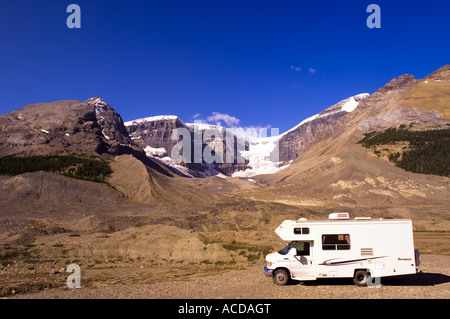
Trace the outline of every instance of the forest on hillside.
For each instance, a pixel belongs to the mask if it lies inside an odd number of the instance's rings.
[[[405,170],[417,173],[430,174],[444,176],[450,176],[450,129],[431,130],[423,131],[412,131],[405,128],[405,125],[398,128],[390,128],[383,131],[366,133],[364,138],[358,142],[367,148],[377,145],[389,145],[404,141],[409,142],[409,147],[400,154],[400,152],[390,154],[389,160],[399,167]]]
[[[108,164],[103,159],[83,157],[76,155],[71,155],[59,156],[55,155],[35,156],[17,156],[13,155],[0,158],[0,174],[5,175],[17,175],[29,172],[44,171],[58,173],[68,177],[90,181],[104,183],[106,177],[112,173],[112,170]]]

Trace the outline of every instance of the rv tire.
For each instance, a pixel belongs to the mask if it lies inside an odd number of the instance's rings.
[[[288,270],[280,268],[282,269],[277,269],[274,273],[273,277],[273,281],[276,285],[281,286],[283,286],[287,284],[289,280],[289,275]]]
[[[369,280],[370,274],[365,270],[357,270],[354,275],[353,282],[358,286],[367,286]]]

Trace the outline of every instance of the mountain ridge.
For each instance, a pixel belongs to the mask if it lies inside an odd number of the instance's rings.
[[[246,161],[247,165],[238,165],[237,170],[233,169],[233,165],[227,165],[232,170],[227,173],[223,171],[224,164],[214,167],[219,172],[231,176],[250,177],[259,173],[276,172],[281,167],[288,165],[288,162],[296,159],[303,148],[314,141],[321,132],[321,128],[315,128],[313,133],[310,125],[314,123],[323,122],[322,126],[331,125],[339,118],[345,114],[354,111],[360,102],[370,94],[362,93],[348,98],[339,102],[308,119],[304,120],[294,127],[278,136],[267,138],[252,139],[253,143],[247,141],[245,153]],[[166,159],[164,162],[170,165],[170,150],[179,141],[173,141],[167,133],[176,128],[184,127],[192,131],[196,125],[201,128],[203,132],[208,129],[216,129],[220,130],[231,129],[236,135],[236,128],[226,128],[212,124],[205,123],[201,124],[185,123],[178,116],[170,115],[160,115],[142,118],[126,122],[125,124],[130,133],[131,138],[138,141],[143,150],[148,149],[148,155]],[[260,145],[269,143],[281,143],[282,148],[279,154],[279,164],[270,165],[270,160],[264,160],[264,157],[271,157],[271,153],[276,146],[264,148],[265,154],[256,154],[250,150],[254,148],[261,148]],[[250,157],[262,157],[262,163],[255,162],[250,164]],[[266,170],[258,168],[266,166]],[[223,148],[226,151],[226,141]],[[241,129],[240,131],[245,133],[245,129]],[[146,136],[150,132],[150,137]]]
[[[202,153],[219,151],[234,151],[233,163],[175,163],[171,156],[171,150],[181,139],[172,140],[172,132],[176,129],[186,129],[194,141],[194,130],[199,127],[202,134],[209,129],[217,129],[221,132],[225,132],[226,128],[210,124],[201,125],[183,122],[178,116],[172,115],[155,116],[124,122],[121,117],[109,104],[99,97],[90,98],[84,102],[69,100],[28,105],[19,110],[0,116],[0,156],[19,154],[37,155],[49,153],[62,154],[73,152],[83,152],[106,158],[111,162],[115,157],[123,155],[132,155],[144,164],[149,171],[153,170],[165,176],[199,177],[203,178],[213,176],[250,178],[267,174],[273,174],[274,181],[284,171],[291,166],[295,167],[307,157],[312,147],[318,150],[327,141],[332,141],[333,149],[350,147],[370,131],[382,130],[392,127],[406,126],[414,130],[449,128],[450,121],[446,119],[445,112],[448,108],[449,94],[448,87],[450,66],[444,66],[423,79],[416,79],[413,75],[407,74],[393,79],[373,94],[364,93],[353,96],[339,102],[314,116],[302,121],[291,129],[277,136],[248,140],[240,151],[245,161],[241,163],[236,162],[238,151],[236,144],[237,135],[230,135],[234,139],[229,141],[225,138],[202,141]],[[235,146],[231,149],[227,148],[227,142]],[[261,176],[260,181],[270,180]],[[322,154],[330,154],[326,149]]]
[[[307,148],[325,137],[342,132],[357,124],[355,133],[359,135],[372,131],[405,125],[414,129],[440,129],[448,127],[450,112],[448,106],[449,100],[447,92],[450,87],[450,65],[446,65],[422,79],[417,79],[411,74],[402,75],[393,79],[373,94],[363,93],[345,99],[309,118],[302,121],[294,127],[275,137],[255,139],[246,141],[243,150],[238,150],[236,144],[238,135],[232,135],[234,140],[229,141],[235,147],[228,150],[225,135],[220,138],[202,142],[202,152],[222,152],[223,162],[210,164],[204,161],[197,163],[191,158],[191,163],[175,163],[171,153],[174,146],[179,143],[179,139],[172,139],[172,132],[176,129],[187,129],[194,141],[194,128],[200,128],[199,124],[186,123],[175,115],[160,115],[123,122],[122,118],[109,104],[99,97],[94,97],[83,102],[71,100],[26,105],[22,109],[0,116],[0,156],[10,155],[22,152],[29,154],[55,152],[64,153],[70,149],[113,157],[118,155],[133,153],[143,161],[149,159],[154,167],[163,166],[168,167],[159,171],[171,172],[188,177],[230,176],[251,177],[259,174],[274,173],[289,166],[291,162],[296,160]],[[227,128],[211,124],[201,124],[202,135],[209,129],[217,129],[223,134]],[[233,162],[229,163],[224,160],[230,151],[234,151]],[[237,155],[244,155],[244,162],[237,163]]]

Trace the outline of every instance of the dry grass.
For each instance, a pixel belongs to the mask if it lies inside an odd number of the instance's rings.
[[[429,81],[426,84],[424,80],[423,82],[419,82],[412,88],[411,92],[396,102],[396,104],[414,109],[419,107],[422,109],[435,110],[443,114],[443,118],[450,121],[450,96],[448,93],[450,90],[450,82],[441,82]]]

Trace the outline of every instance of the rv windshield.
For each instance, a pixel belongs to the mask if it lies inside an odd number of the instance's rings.
[[[294,247],[297,243],[296,241],[293,241],[291,242],[283,249],[277,252],[282,255],[286,255],[290,250],[290,249]]]

